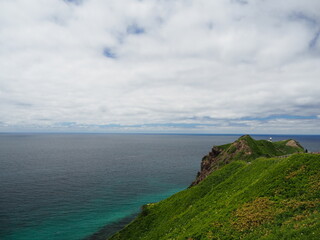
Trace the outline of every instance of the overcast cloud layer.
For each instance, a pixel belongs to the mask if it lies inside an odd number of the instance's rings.
[[[320,134],[320,0],[289,0],[285,1],[263,0],[144,0],[73,0],[0,0],[0,131],[65,131],[122,132],[179,132],[210,133],[283,133]]]

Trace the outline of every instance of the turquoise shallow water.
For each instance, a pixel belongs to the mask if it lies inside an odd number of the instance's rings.
[[[129,216],[135,213],[137,209],[144,204],[151,202],[156,202],[173,194],[183,189],[173,189],[162,193],[142,196],[138,198],[130,200],[130,203],[125,206],[113,206],[113,211],[109,211],[103,203],[103,200],[96,200],[95,202],[91,203],[89,207],[80,209],[76,212],[65,211],[54,214],[52,218],[45,219],[37,224],[30,224],[30,226],[18,229],[15,233],[5,237],[5,239],[10,239],[14,240],[27,239],[39,240],[46,239],[61,240],[66,239],[81,239],[97,230],[102,226],[118,221],[125,217]],[[95,212],[92,208],[98,209]]]
[[[98,231],[105,226],[114,226],[106,229],[104,234],[111,235],[115,229],[119,229],[124,224],[120,220],[137,213],[143,204],[159,201],[187,187],[194,179],[200,165],[201,158],[211,149],[212,145],[218,145],[231,142],[239,136],[205,135],[154,135],[110,134],[0,134],[0,239],[7,240],[40,240],[44,239],[61,240],[69,240],[84,239]],[[320,136],[272,136],[276,140],[295,138],[311,151],[320,151]],[[253,136],[257,139],[266,139],[270,136]]]

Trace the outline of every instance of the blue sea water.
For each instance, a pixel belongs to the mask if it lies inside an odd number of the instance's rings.
[[[167,135],[135,134],[0,134],[0,240],[59,240],[98,239],[100,235],[91,236],[102,228],[103,238],[122,227],[125,222],[121,220],[135,215],[143,204],[159,201],[189,186],[194,179],[199,168],[202,157],[209,152],[213,145],[220,145],[234,141],[240,135]],[[278,136],[272,136],[275,141],[291,138],[298,140],[302,145],[310,151],[320,151],[320,136]],[[271,136],[255,135],[254,139],[267,139]]]

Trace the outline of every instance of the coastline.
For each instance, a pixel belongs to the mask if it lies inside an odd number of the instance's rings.
[[[121,219],[120,220],[110,224],[106,225],[99,230],[93,234],[89,236],[84,238],[83,240],[105,240],[112,236],[114,234],[122,229],[132,221],[138,216],[139,212],[134,214],[133,214]]]

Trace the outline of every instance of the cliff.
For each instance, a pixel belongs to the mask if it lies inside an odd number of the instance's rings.
[[[304,151],[303,147],[296,141],[291,139],[278,142],[272,142],[265,140],[261,140],[255,141],[252,137],[248,135],[244,135],[234,142],[233,143],[220,146],[214,146],[208,155],[204,156],[201,163],[201,169],[198,173],[196,179],[190,186],[193,186],[204,180],[209,174],[232,161],[243,160],[248,162],[253,160],[259,157],[272,157],[295,153],[302,152]]]
[[[139,216],[122,230],[114,235],[109,239],[118,240],[143,239],[147,240],[156,239],[194,240],[211,239],[298,239],[313,240],[320,238],[320,154],[294,153],[303,151],[302,147],[294,140],[290,140],[274,143],[266,141],[256,141],[249,136],[244,136],[233,143],[215,147],[203,160],[200,174],[192,187],[178,193],[165,200],[143,206],[142,211]]]

